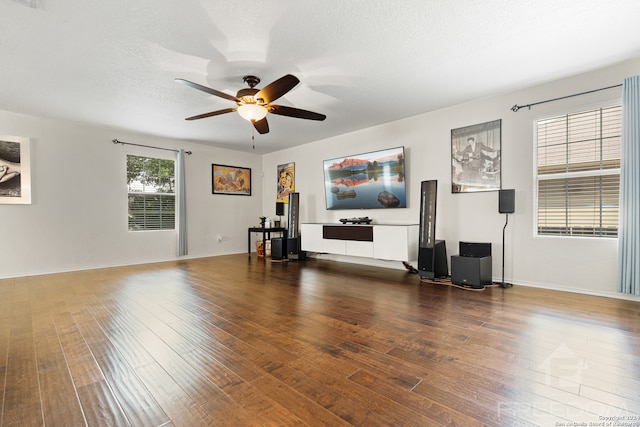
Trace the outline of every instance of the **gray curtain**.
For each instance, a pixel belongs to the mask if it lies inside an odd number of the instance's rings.
[[[618,238],[618,276],[617,291],[625,293],[640,296],[640,76],[625,78],[623,83],[622,100],[622,137],[620,183],[620,214]]]
[[[186,201],[185,168],[185,153],[183,149],[178,150],[176,166],[176,194],[177,216],[177,220],[176,222],[178,234],[177,239],[177,256],[183,256],[188,254],[187,241],[187,224]]]

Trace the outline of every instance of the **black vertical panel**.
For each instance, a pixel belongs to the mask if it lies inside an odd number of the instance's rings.
[[[295,192],[289,194],[288,207],[288,221],[289,221],[287,233],[287,237],[290,239],[297,238],[299,235],[299,193]]]
[[[419,247],[426,248],[432,248],[435,243],[436,206],[437,192],[437,180],[430,180],[428,181],[422,181],[421,186],[420,226]]]

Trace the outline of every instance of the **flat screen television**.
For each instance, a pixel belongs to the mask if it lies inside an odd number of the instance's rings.
[[[323,161],[326,206],[328,210],[355,209],[373,209],[406,208],[405,162],[404,147],[397,147],[388,149],[326,160]]]

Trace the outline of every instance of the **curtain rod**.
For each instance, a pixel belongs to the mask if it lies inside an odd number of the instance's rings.
[[[152,146],[147,145],[132,143],[125,142],[123,141],[119,141],[118,139],[114,139],[111,141],[115,144],[130,145],[149,148],[163,150],[177,152],[180,150]],[[193,153],[190,151],[185,151],[186,154],[190,155]]]
[[[559,100],[577,96],[583,95],[599,91],[605,90],[622,86],[622,84],[617,84],[619,85],[615,85],[593,90],[575,94],[565,96],[557,98],[547,100],[534,103],[520,106],[516,104],[510,109],[514,112],[517,112],[520,108],[528,107],[529,109],[533,106],[545,103]]]

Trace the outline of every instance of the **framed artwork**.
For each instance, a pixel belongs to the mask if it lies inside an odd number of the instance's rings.
[[[291,162],[277,166],[277,202],[288,203],[289,193],[294,192],[295,190],[295,163]]]
[[[31,204],[31,184],[30,161],[30,139],[23,137],[0,135],[0,204]]]
[[[251,196],[251,169],[235,166],[212,164],[212,193],[215,194],[238,195]]]
[[[458,193],[500,190],[501,186],[501,119],[451,130],[451,165],[452,193]]]

